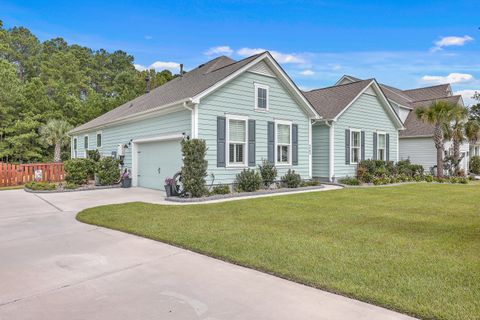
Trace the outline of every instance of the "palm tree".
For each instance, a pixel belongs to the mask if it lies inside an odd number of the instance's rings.
[[[453,144],[453,165],[454,173],[458,176],[460,169],[460,148],[461,144],[467,140],[467,137],[465,131],[466,121],[468,118],[468,109],[462,106],[457,106],[451,111],[452,121],[444,123],[444,139],[452,140]]]
[[[446,102],[447,101],[437,100],[427,107],[420,107],[416,109],[416,114],[419,119],[425,123],[432,124],[434,127],[434,137],[433,137],[436,149],[437,149],[437,177],[442,178],[443,174],[444,138],[444,128],[446,123],[448,124],[453,118],[454,111],[457,107],[457,105]]]
[[[479,139],[480,141],[480,123],[478,120],[472,119],[465,124],[465,133],[467,138],[472,144],[476,144]]]
[[[69,141],[68,133],[73,127],[67,122],[63,120],[56,119],[52,119],[47,122],[47,124],[40,128],[41,141],[48,146],[55,145],[54,158],[54,162],[61,162],[61,147],[67,145]]]

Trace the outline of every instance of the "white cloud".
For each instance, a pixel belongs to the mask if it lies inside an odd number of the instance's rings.
[[[221,55],[219,54],[230,56],[233,52],[234,50],[228,46],[217,46],[215,47],[209,48],[204,54],[208,56],[217,55]]]
[[[168,62],[156,61],[149,66],[147,67],[143,65],[139,64],[134,64],[135,69],[139,71],[143,71],[149,69],[162,70],[168,69],[169,70],[178,71],[179,69],[180,64],[175,62]]]
[[[283,53],[276,51],[270,51],[270,52],[275,59],[280,63],[287,64],[291,63],[292,64],[302,64],[306,63],[305,59],[304,59],[297,54],[291,54]],[[237,54],[244,57],[254,55],[268,50],[261,48],[242,48],[238,50],[237,49]]]
[[[443,47],[454,46],[462,46],[467,42],[475,40],[471,37],[467,35],[466,35],[462,37],[454,36],[450,36],[444,37],[439,40],[435,42],[435,47],[434,47],[430,50],[434,52],[437,51],[442,50]]]
[[[421,78],[422,82],[429,83],[440,84],[449,83],[453,84],[458,83],[466,83],[471,82],[475,79],[474,78],[471,74],[457,73],[451,73],[446,76],[436,76],[426,75]]]
[[[316,73],[315,72],[309,69],[305,69],[307,70],[304,70],[298,73],[301,75],[306,76],[312,76]]]
[[[135,69],[139,71],[142,71],[146,70],[146,67],[142,65],[138,64],[134,64]]]
[[[473,99],[473,94],[474,96],[475,92],[480,92],[480,89],[476,90],[471,90],[468,89],[464,90],[459,90],[454,92],[454,95],[461,95],[466,106],[469,106],[474,104],[479,103],[478,101]]]
[[[146,40],[150,40],[153,39],[153,36],[149,35],[145,35],[144,37]]]

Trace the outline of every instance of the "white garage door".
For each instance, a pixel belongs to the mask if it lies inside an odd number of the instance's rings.
[[[164,189],[164,182],[166,177],[171,177],[180,170],[182,165],[181,140],[170,140],[164,141],[138,143],[137,148],[137,186],[155,189]]]

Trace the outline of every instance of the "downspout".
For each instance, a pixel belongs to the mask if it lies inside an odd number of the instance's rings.
[[[325,123],[329,128],[329,180],[330,182],[334,182],[335,178],[334,179],[335,174],[334,169],[334,120],[331,120],[330,123],[326,120],[325,119]]]

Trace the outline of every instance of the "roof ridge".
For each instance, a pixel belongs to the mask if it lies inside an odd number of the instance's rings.
[[[452,96],[435,97],[437,98],[424,99],[412,101],[412,103],[416,103],[426,101],[431,101],[443,99],[452,98],[456,97],[457,98],[461,97],[461,95],[451,95]]]
[[[412,98],[407,95],[404,95],[397,92],[393,90],[392,89],[392,88],[399,91],[403,92],[403,90],[397,88],[392,86],[386,85],[382,83],[378,84],[383,87],[393,93],[400,97],[407,99],[405,100],[410,100],[411,103],[413,101]]]
[[[307,91],[301,91],[305,93],[306,93],[323,90],[329,89],[337,87],[341,87],[350,85],[355,84],[359,82],[366,81],[370,81],[374,80],[374,78],[370,78],[370,79],[361,80],[349,83],[338,85],[334,85],[326,87],[314,89]]]
[[[266,52],[265,50],[264,52],[253,55],[237,61],[235,61],[222,67],[215,69],[204,74],[210,73],[213,73],[217,71],[233,65],[244,61],[251,58],[259,56]]]
[[[431,86],[429,86],[417,88],[403,90],[401,90],[405,92],[406,91],[412,91],[425,89],[437,87],[444,86],[450,86],[450,83],[444,83],[446,84],[442,84]]]

